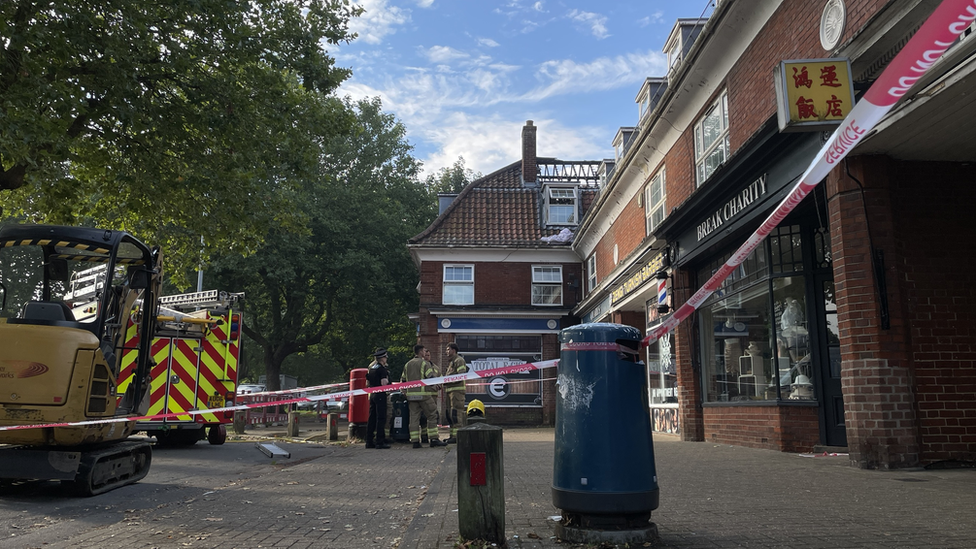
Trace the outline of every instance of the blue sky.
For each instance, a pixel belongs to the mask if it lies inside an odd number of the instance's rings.
[[[645,77],[665,75],[664,44],[677,19],[711,15],[711,0],[649,0],[630,2],[588,2],[569,0],[357,0],[367,12],[350,25],[360,37],[351,44],[329,49],[339,65],[353,69],[353,75],[338,92],[356,98],[380,96],[386,111],[395,115],[407,128],[408,138],[428,174],[451,164],[461,155],[469,168],[487,174],[520,158],[520,131],[526,120],[533,120],[538,129],[538,154],[568,160],[612,158],[612,140],[619,127],[636,125],[638,113],[635,99]]]

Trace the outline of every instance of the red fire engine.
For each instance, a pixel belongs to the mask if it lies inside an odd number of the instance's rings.
[[[233,406],[237,387],[242,315],[234,309],[244,294],[212,290],[160,298],[159,327],[151,347],[153,365],[150,372],[150,397],[147,415],[170,414]],[[159,444],[193,444],[205,436],[211,444],[223,444],[227,433],[225,425],[233,421],[233,411],[211,412],[137,422],[137,428],[156,438]],[[127,343],[121,363],[119,394],[123,394],[131,376],[137,351]],[[130,326],[126,335],[136,341],[136,326]]]

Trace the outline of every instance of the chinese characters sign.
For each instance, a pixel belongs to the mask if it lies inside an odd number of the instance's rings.
[[[786,60],[781,62],[775,73],[779,126],[782,131],[818,131],[831,128],[841,122],[854,106],[854,96],[849,61],[845,59]]]

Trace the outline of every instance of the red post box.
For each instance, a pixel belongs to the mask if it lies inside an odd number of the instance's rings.
[[[365,439],[366,427],[368,421],[369,407],[368,395],[355,395],[350,397],[348,415],[349,429],[348,433],[350,438]],[[351,369],[349,386],[350,390],[361,389],[367,387],[366,375],[369,370],[365,368]]]

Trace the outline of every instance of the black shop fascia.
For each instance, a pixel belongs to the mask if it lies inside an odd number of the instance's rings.
[[[670,247],[671,266],[679,268],[705,260],[731,245],[740,244],[749,236],[789,192],[822,147],[821,132],[779,134],[775,117],[757,132],[746,146],[722,165],[699,190],[668,216],[655,233],[656,238],[666,239]]]

